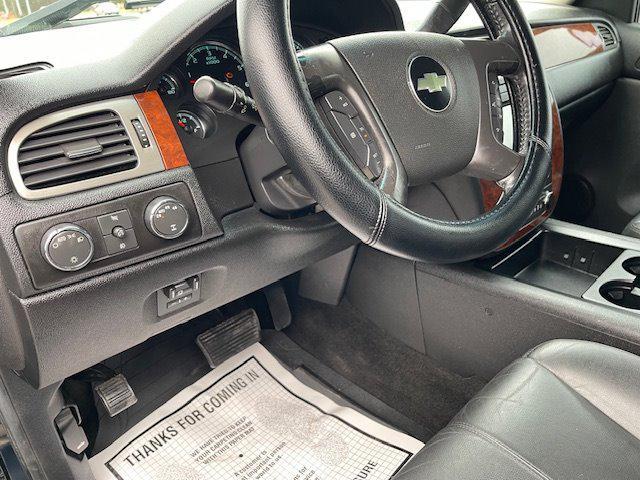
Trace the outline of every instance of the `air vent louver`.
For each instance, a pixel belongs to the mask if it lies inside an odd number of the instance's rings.
[[[26,138],[19,148],[18,153],[19,170],[26,187],[33,190],[71,183],[135,168],[138,161],[136,153],[120,117],[112,111],[102,111],[61,122],[35,132]]]
[[[617,41],[615,35],[611,29],[607,26],[602,24],[597,24],[596,27],[598,31],[600,36],[602,39],[606,49],[616,46],[615,45]]]
[[[17,76],[24,75],[47,69],[53,67],[47,63],[34,63],[11,68],[3,70],[0,70],[0,80]]]

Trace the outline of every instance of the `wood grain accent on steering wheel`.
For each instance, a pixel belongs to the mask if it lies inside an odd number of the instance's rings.
[[[551,166],[552,170],[551,180],[553,196],[551,203],[540,215],[518,230],[516,234],[499,248],[504,249],[518,240],[538,226],[552,214],[558,200],[562,183],[564,163],[564,149],[563,136],[560,116],[557,104],[554,101],[553,108],[553,133]],[[497,183],[486,180],[480,180],[480,184],[485,212],[489,211],[495,207],[503,196],[503,190]]]

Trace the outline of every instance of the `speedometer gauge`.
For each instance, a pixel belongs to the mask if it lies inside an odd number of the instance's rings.
[[[221,43],[215,42],[208,42],[196,46],[187,54],[186,63],[186,71],[189,82],[193,85],[200,76],[208,75],[215,79],[229,83],[243,88],[246,93],[250,95],[249,86],[241,57],[227,46]]]

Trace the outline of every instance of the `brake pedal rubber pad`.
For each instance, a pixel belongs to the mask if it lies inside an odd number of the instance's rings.
[[[110,417],[114,417],[125,410],[137,403],[137,398],[133,390],[124,375],[119,374],[96,386],[95,390],[102,403]]]
[[[200,348],[212,369],[246,348],[260,341],[260,325],[258,317],[253,309],[244,311],[237,315],[226,320],[212,328],[198,335],[196,342],[199,348]]]

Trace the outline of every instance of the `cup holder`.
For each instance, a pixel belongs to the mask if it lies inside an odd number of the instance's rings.
[[[640,310],[640,287],[636,286],[634,282],[621,280],[606,282],[600,288],[600,295],[608,301],[614,304],[622,307],[636,310]],[[638,261],[640,262],[640,257],[638,257]]]
[[[625,260],[622,264],[623,269],[629,273],[635,276],[640,276],[640,257],[632,257]]]

